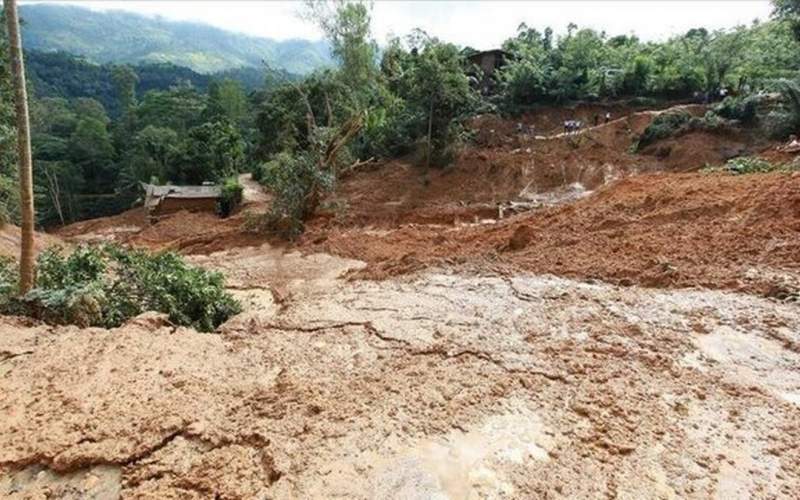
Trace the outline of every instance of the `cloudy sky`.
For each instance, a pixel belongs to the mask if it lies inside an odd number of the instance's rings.
[[[377,0],[373,7],[373,28],[376,39],[381,43],[391,34],[404,35],[417,26],[445,40],[482,49],[494,47],[513,34],[520,23],[539,28],[551,26],[559,33],[570,22],[603,30],[613,35],[635,33],[647,40],[663,38],[699,26],[720,28],[749,23],[757,18],[766,19],[771,11],[769,0],[674,0],[606,1],[602,0],[520,1],[399,1]],[[98,10],[118,9],[149,15],[159,15],[169,19],[202,22],[226,29],[253,35],[279,39],[296,38],[319,39],[321,34],[312,25],[297,16],[301,4],[289,1],[230,1],[226,0],[206,1],[103,1],[70,1],[66,2]],[[20,3],[36,3],[23,0]]]

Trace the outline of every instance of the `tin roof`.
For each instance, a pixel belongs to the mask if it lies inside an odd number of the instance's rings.
[[[219,198],[221,191],[221,187],[213,185],[191,186],[184,186],[166,185],[162,186],[144,183],[141,184],[146,193],[145,202],[145,207],[155,207],[164,199],[168,198],[179,199],[190,199]]]

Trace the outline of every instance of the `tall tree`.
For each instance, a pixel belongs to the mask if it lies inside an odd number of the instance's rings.
[[[11,66],[15,93],[15,101],[18,147],[21,211],[21,243],[19,292],[25,294],[32,288],[34,279],[34,214],[32,172],[32,158],[28,106],[22,46],[19,25],[16,0],[4,0]]]

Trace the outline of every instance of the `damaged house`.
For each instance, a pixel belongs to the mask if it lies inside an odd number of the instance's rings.
[[[145,192],[144,206],[151,217],[158,217],[184,210],[194,212],[209,212],[216,213],[221,195],[221,188],[215,185],[185,186],[166,185],[162,186],[143,183],[141,185]]]

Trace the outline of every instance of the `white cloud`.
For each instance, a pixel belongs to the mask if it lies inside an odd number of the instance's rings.
[[[378,41],[383,42],[389,34],[403,35],[418,27],[442,39],[483,49],[496,46],[515,33],[517,26],[523,22],[540,29],[549,26],[562,33],[568,23],[573,22],[583,27],[593,27],[613,35],[635,33],[645,40],[658,39],[696,27],[721,28],[750,23],[754,18],[767,19],[771,9],[769,0],[659,0],[637,1],[624,0],[538,1],[379,1],[373,6],[373,30]],[[321,35],[317,28],[297,15],[302,4],[291,1],[103,1],[88,2],[67,1],[62,3],[78,5],[95,10],[124,10],[149,15],[160,15],[169,19],[202,22],[226,29],[254,35],[279,39],[296,38],[318,39]]]

